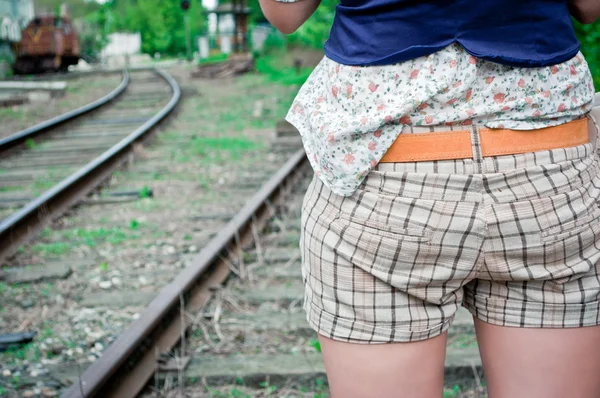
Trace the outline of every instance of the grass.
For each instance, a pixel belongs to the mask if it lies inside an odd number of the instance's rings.
[[[204,59],[201,59],[198,63],[198,65],[206,65],[215,64],[227,61],[228,57],[229,59],[229,54],[217,53],[219,54],[214,54]]]
[[[130,239],[137,239],[141,236],[137,233],[132,233],[127,231],[120,227],[115,227],[109,228],[99,227],[101,228],[89,229],[78,228],[73,230],[64,231],[64,238],[68,241],[72,242],[77,245],[85,245],[90,247],[94,247],[104,242],[116,245],[120,244]],[[136,231],[140,228],[140,223],[133,219],[130,223],[129,230]]]
[[[114,245],[119,245],[131,240],[138,240],[141,236],[141,231],[146,225],[135,219],[131,219],[127,227],[102,227],[89,229],[83,228],[79,228],[54,232],[47,228],[43,230],[40,236],[43,240],[55,240],[50,242],[41,242],[30,246],[30,251],[44,257],[53,256],[51,257],[60,256],[69,253],[75,248],[81,246],[95,247],[102,244],[106,243]],[[25,253],[25,247],[19,249],[20,253]]]
[[[0,108],[0,120],[16,119],[20,121],[24,121],[27,117],[27,113],[20,109],[18,109],[14,110],[13,108],[9,107],[5,108]]]
[[[149,187],[145,185],[140,191],[139,193],[139,197],[143,199],[144,198],[148,198],[152,196],[152,192],[150,188]]]
[[[54,242],[50,243],[40,243],[32,245],[31,248],[32,252],[39,254],[43,256],[57,256],[68,253],[72,248],[72,244],[64,242]]]
[[[34,149],[38,146],[36,142],[32,138],[28,138],[25,142],[25,146],[29,149]]]
[[[317,351],[322,353],[320,343],[318,339],[310,339],[308,343],[309,346],[314,348]]]
[[[39,195],[44,192],[56,185],[56,182],[51,180],[41,179],[35,179],[33,185],[33,191],[35,195]]]
[[[43,342],[46,338],[55,338],[56,335],[49,322],[45,321],[34,341],[24,345],[18,346],[11,346],[5,351],[0,353],[0,363],[5,364],[17,364],[22,361],[26,360],[34,363],[38,362],[43,358],[51,358],[56,356],[49,351],[44,353],[39,346],[39,342]],[[19,387],[21,381],[13,379],[13,387]]]
[[[292,396],[299,396],[295,393],[300,392],[302,397],[323,398],[329,397],[328,390],[324,379],[318,378],[311,386],[291,384],[279,387],[270,383],[269,381],[264,381],[259,383],[260,389],[255,389],[244,386],[244,380],[239,378],[236,381],[237,386],[232,386],[216,388],[205,386],[207,392],[210,397],[217,398],[248,398],[258,396],[262,397],[269,396],[279,396],[283,397]],[[295,392],[294,395],[287,395],[291,392],[286,388],[289,387]]]
[[[99,265],[99,269],[103,272],[107,272],[108,270],[108,263],[106,262],[104,262]]]
[[[263,142],[247,138],[240,135],[234,136],[225,136],[211,137],[207,136],[199,137],[192,137],[187,143],[179,145],[172,153],[174,160],[181,163],[196,161],[200,163],[219,164],[227,162],[238,162],[244,159],[245,154],[256,151],[264,150],[265,146]],[[199,178],[200,185],[205,186],[208,182]]]
[[[313,69],[309,67],[301,67],[298,69],[291,63],[287,52],[275,52],[268,55],[258,57],[256,60],[256,70],[264,76],[269,81],[288,86],[291,85],[301,85],[307,80]]]
[[[449,389],[445,389],[444,393],[443,394],[443,398],[452,398],[459,397],[461,392],[461,390],[460,386],[456,385]]]
[[[220,88],[216,85],[207,88],[207,94],[191,98],[186,106],[192,108],[189,112],[182,113],[177,120],[183,123],[193,125],[192,131],[198,131],[197,135],[205,136],[212,135],[226,136],[230,137],[247,129],[272,129],[275,125],[287,112],[297,92],[297,87],[279,85],[270,80],[263,74],[251,73],[232,80],[220,82]],[[180,130],[163,136],[166,140],[173,139],[180,139],[190,133],[183,135]],[[254,116],[255,105],[260,102],[264,105],[260,115]],[[197,120],[202,120],[202,124],[198,127]]]
[[[23,188],[20,186],[6,186],[4,187],[0,187],[0,192],[4,193],[21,191]]]
[[[464,333],[466,334],[461,334],[451,337],[448,342],[448,346],[458,348],[462,348],[477,347],[477,342],[476,338],[474,334]]]

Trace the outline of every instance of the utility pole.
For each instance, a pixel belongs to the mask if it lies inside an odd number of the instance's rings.
[[[186,36],[186,42],[187,58],[190,62],[192,59],[191,36],[190,20],[188,12],[190,5],[190,0],[182,0],[181,6],[184,11],[184,20]]]

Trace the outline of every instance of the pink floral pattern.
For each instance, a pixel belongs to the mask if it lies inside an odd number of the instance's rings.
[[[521,130],[535,129],[561,124],[580,117],[588,112],[593,105],[594,87],[587,63],[581,53],[567,62],[549,67],[535,68],[519,68],[485,61],[468,54],[460,45],[455,43],[434,54],[393,65],[360,67],[343,65],[324,57],[300,90],[286,118],[300,131],[308,157],[315,172],[333,192],[346,196],[353,193],[371,169],[375,166],[405,126],[452,125],[482,124],[490,128],[505,128]]]

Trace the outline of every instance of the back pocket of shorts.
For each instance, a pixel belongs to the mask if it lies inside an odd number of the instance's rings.
[[[351,226],[363,229],[368,232],[385,237],[395,239],[400,239],[408,241],[427,243],[431,240],[431,231],[426,228],[408,228],[392,225],[377,221],[346,215],[348,214],[338,213],[335,218],[345,221]]]
[[[597,217],[597,213],[595,214],[588,214],[576,220],[573,220],[569,222],[549,228],[541,232],[541,240],[545,243],[552,243],[561,241],[572,237],[589,228],[590,228],[590,223],[594,221]],[[597,219],[595,222],[599,222]]]

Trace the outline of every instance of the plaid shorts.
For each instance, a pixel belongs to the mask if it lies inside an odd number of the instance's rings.
[[[481,157],[477,127],[472,128],[473,159],[395,163],[379,163],[352,196],[344,197],[332,193],[317,177],[313,178],[303,201],[301,238],[302,272],[306,291],[304,305],[310,325],[319,333],[336,340],[365,343],[408,342],[435,337],[448,329],[460,304],[476,317],[491,324],[516,327],[559,328],[599,325],[600,273],[600,165],[595,143],[523,154]]]

